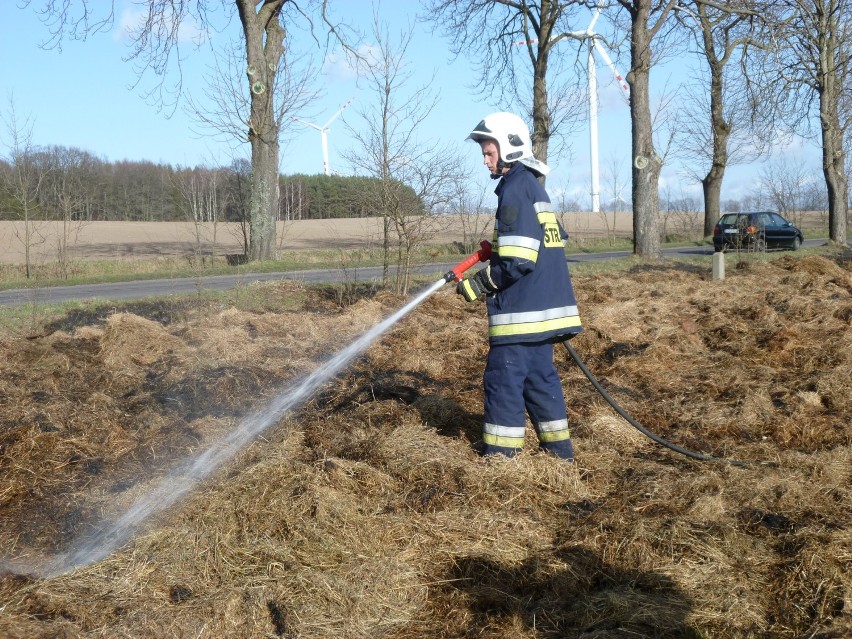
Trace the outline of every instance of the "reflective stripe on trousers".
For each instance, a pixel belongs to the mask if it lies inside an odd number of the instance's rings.
[[[564,458],[573,458],[573,450],[560,378],[553,362],[553,345],[549,343],[520,343],[522,344],[491,345],[484,375],[485,403],[485,420],[483,436],[485,454],[503,454],[511,456],[523,448],[527,413],[535,427],[542,448]]]

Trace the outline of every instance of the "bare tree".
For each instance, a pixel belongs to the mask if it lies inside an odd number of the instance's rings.
[[[260,111],[253,96],[260,92],[265,93],[266,80],[255,66],[251,65],[244,71],[245,55],[238,49],[243,43],[233,42],[231,46],[215,53],[215,63],[208,74],[203,93],[206,100],[200,101],[188,96],[187,109],[204,130],[233,141],[246,140],[246,123],[249,127],[248,138],[252,145],[253,166],[258,153],[275,152],[274,182],[269,188],[275,190],[276,207],[280,205],[280,193],[278,189],[278,153],[272,146],[281,142],[292,124],[292,114],[297,113],[307,105],[313,96],[308,90],[309,81],[317,74],[309,64],[292,60],[286,51],[282,52],[279,65],[268,90],[272,92],[264,107],[275,111],[270,114]],[[252,209],[249,219],[249,254],[254,259],[265,259],[273,256],[266,249],[254,246],[256,237],[266,237],[266,222],[258,222],[259,211]],[[255,202],[259,196],[254,167],[250,174],[251,202]],[[241,79],[244,72],[256,79],[247,95]],[[276,210],[272,223],[270,237],[275,247],[275,221],[279,217]],[[261,154],[260,161],[266,162]],[[255,255],[256,251],[265,255]]]
[[[822,169],[828,194],[829,238],[844,245],[847,239],[848,194],[849,180],[845,164],[844,136],[852,127],[852,87],[852,64],[852,2],[848,0],[777,0],[779,15],[785,20],[786,28],[781,35],[785,46],[777,48],[777,67],[781,81],[781,92],[790,98],[790,116],[796,129],[808,136],[816,126],[821,141],[822,153]]]
[[[699,105],[698,109],[686,109],[681,121],[681,149],[685,157],[700,159],[703,173],[695,176],[701,181],[704,198],[703,236],[712,235],[714,224],[720,214],[721,190],[726,168],[734,163],[754,161],[765,151],[775,129],[771,115],[765,106],[778,103],[755,91],[762,83],[748,81],[750,55],[748,49],[765,49],[769,47],[772,35],[767,4],[759,0],[734,0],[723,4],[704,0],[685,0],[676,6],[678,21],[692,33],[706,65],[700,86],[688,90],[685,105]],[[754,113],[762,113],[764,117],[757,119]]]
[[[407,294],[410,284],[415,249],[429,240],[447,224],[446,218],[434,214],[439,210],[451,202],[455,194],[455,188],[463,161],[450,150],[457,145],[448,145],[442,148],[436,148],[426,144],[419,148],[418,154],[400,165],[395,179],[413,189],[416,201],[422,203],[422,210],[416,211],[406,207],[401,207],[399,215],[394,215],[392,219],[399,243],[398,260],[397,290],[403,294]]]
[[[535,157],[547,163],[551,140],[565,127],[585,112],[585,104],[576,98],[578,82],[582,75],[572,69],[570,52],[554,55],[563,40],[583,38],[572,33],[577,28],[573,21],[590,2],[583,0],[544,0],[538,3],[512,0],[429,0],[428,5],[428,18],[441,28],[452,43],[451,50],[457,55],[466,50],[477,58],[479,74],[474,84],[486,95],[497,98],[501,104],[515,105],[532,118],[532,140]],[[519,61],[518,50],[524,54]],[[580,47],[574,53],[579,55]]]
[[[212,257],[215,253],[218,240],[218,229],[226,204],[225,196],[222,188],[219,169],[212,165],[177,171],[174,175],[174,185],[180,196],[180,208],[183,212],[185,219],[193,225],[194,241],[193,254],[197,264],[204,265],[209,255],[212,264]]]
[[[697,224],[698,220],[698,209],[695,199],[688,195],[680,188],[676,194],[671,187],[666,186],[663,192],[663,208],[665,213],[662,217],[664,230],[663,234],[667,239],[675,241],[692,240],[701,232],[701,226]]]
[[[802,163],[795,160],[789,161],[783,157],[772,161],[763,168],[760,173],[760,183],[763,190],[774,207],[785,217],[801,227],[802,219],[801,213],[805,195],[809,190],[809,186],[814,182],[813,177]]]
[[[599,214],[604,224],[607,234],[607,238],[611,245],[614,243],[617,227],[617,216],[619,212],[627,209],[627,203],[624,197],[624,191],[627,186],[627,181],[623,176],[623,159],[612,153],[609,157],[604,170],[605,182],[609,185],[610,203],[609,207],[604,206]],[[607,216],[606,208],[611,210],[612,217],[611,226]]]
[[[479,242],[483,239],[491,239],[489,228],[493,223],[494,217],[491,211],[486,211],[485,201],[486,195],[486,189],[472,186],[467,174],[462,174],[452,184],[451,199],[449,206],[450,211],[459,217],[462,234],[462,252],[467,254],[477,250]]]
[[[3,187],[14,204],[16,216],[21,223],[13,232],[23,248],[25,261],[25,277],[30,278],[32,274],[32,250],[36,245],[44,243],[46,239],[39,228],[37,216],[39,211],[42,187],[47,171],[42,157],[32,143],[32,122],[30,118],[21,122],[18,118],[13,100],[10,99],[10,106],[4,118],[8,135],[8,160],[10,167],[8,178]]]
[[[315,15],[320,15],[330,35],[342,41],[341,29],[331,24],[327,11],[328,0],[307,0],[303,3],[287,0],[199,0],[193,2],[168,0],[143,0],[137,4],[144,8],[142,21],[130,32],[131,50],[129,58],[136,63],[139,80],[148,73],[160,79],[147,95],[163,105],[177,99],[182,93],[182,27],[191,24],[198,32],[197,43],[210,42],[212,33],[217,29],[218,10],[223,9],[225,22],[235,13],[239,16],[245,49],[239,74],[245,79],[241,96],[247,96],[248,107],[242,134],[250,143],[252,168],[249,187],[250,255],[251,260],[271,259],[274,255],[278,197],[279,139],[282,117],[280,78],[288,27],[300,21],[312,29]],[[114,21],[114,0],[101,6],[98,14],[89,0],[23,0],[23,5],[41,4],[39,12],[52,33],[47,46],[60,46],[64,38],[83,39],[96,32],[111,27]],[[244,104],[228,104],[239,112]],[[165,85],[167,77],[171,78],[169,87]]]
[[[628,19],[630,38],[630,69],[626,77],[630,87],[630,108],[632,128],[632,189],[634,253],[643,257],[659,258],[661,254],[661,237],[659,219],[659,179],[663,164],[663,158],[657,151],[654,144],[650,94],[650,72],[656,60],[652,52],[652,43],[663,51],[673,32],[673,23],[670,19],[678,0],[616,0],[617,4]]]
[[[250,238],[249,231],[249,188],[251,169],[250,161],[245,158],[234,158],[231,163],[226,188],[226,205],[225,214],[228,221],[237,223],[236,234],[244,252],[240,255],[229,256],[230,262],[243,263],[247,260],[248,256]]]
[[[349,125],[356,147],[343,153],[351,165],[376,179],[374,209],[379,211],[383,219],[383,281],[388,282],[393,230],[396,236],[398,272],[397,292],[406,292],[408,285],[411,254],[414,247],[429,229],[431,223],[425,216],[432,206],[449,199],[451,179],[460,172],[451,152],[420,136],[425,121],[434,108],[438,98],[431,82],[408,90],[412,75],[405,55],[414,33],[411,24],[394,40],[378,16],[373,17],[373,32],[376,42],[373,55],[361,62],[362,77],[374,99],[361,101],[356,112],[364,124],[356,129]]]
[[[56,240],[57,258],[61,277],[68,278],[71,270],[71,249],[76,242],[85,223],[86,186],[85,182],[87,166],[90,156],[84,151],[74,148],[52,147],[46,151],[50,159],[50,170],[47,176],[46,184],[48,192],[47,197],[60,216],[60,225]]]
[[[308,200],[306,196],[304,182],[300,179],[288,181],[284,186],[284,200],[282,203],[283,217],[284,221],[301,220],[307,208]]]

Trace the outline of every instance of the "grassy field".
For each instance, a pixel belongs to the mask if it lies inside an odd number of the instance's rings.
[[[66,229],[58,222],[33,223],[30,262],[34,264],[56,261],[60,238],[67,238],[68,251],[73,261],[105,260],[169,257],[182,257],[198,253],[218,255],[234,254],[242,252],[242,231],[239,225],[230,223],[196,225],[186,222],[88,222]],[[380,218],[348,218],[344,219],[279,222],[277,229],[278,247],[281,251],[372,249],[382,245],[382,222]],[[422,234],[423,244],[438,245],[462,241],[466,234],[475,236],[474,240],[490,238],[493,215],[432,217]],[[615,237],[630,237],[632,223],[628,213],[618,213],[614,224],[610,213],[605,217],[584,213],[572,213],[563,215],[566,230],[578,240],[604,237],[609,234]],[[23,223],[0,221],[0,264],[20,264],[26,261]]]
[[[285,222],[278,225],[278,259],[269,262],[235,265],[227,259],[242,254],[241,228],[234,224],[211,224],[124,222],[95,222],[66,227],[59,223],[36,223],[31,225],[29,242],[22,223],[0,221],[0,288],[101,282],[148,278],[189,277],[205,274],[282,271],[321,268],[343,269],[381,264],[383,258],[381,220],[376,218]],[[475,249],[480,239],[490,239],[493,215],[447,216],[431,219],[423,229],[414,254],[414,263],[450,261]],[[567,213],[560,216],[569,234],[568,253],[608,250],[632,250],[632,220],[627,212],[613,214]],[[670,244],[705,244],[698,214],[672,214],[664,217],[665,236]],[[826,222],[821,214],[811,213],[803,216],[800,221],[807,237],[825,237]]]

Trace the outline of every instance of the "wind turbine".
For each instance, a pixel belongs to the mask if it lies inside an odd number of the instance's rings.
[[[611,58],[601,43],[602,38],[593,30],[600,16],[604,2],[600,0],[589,24],[584,31],[574,32],[570,34],[573,38],[584,40],[588,42],[587,70],[588,79],[589,121],[592,213],[600,213],[600,183],[598,133],[598,117],[599,105],[597,83],[597,73],[594,55],[596,51],[611,70],[626,98],[628,98],[630,90],[628,85],[615,66]]]
[[[591,189],[592,211],[596,213],[600,213],[600,184],[598,134],[598,116],[599,106],[597,82],[597,70],[594,56],[595,52],[601,57],[610,69],[623,92],[625,99],[629,98],[630,89],[623,77],[618,71],[609,55],[601,42],[603,38],[593,30],[605,4],[604,0],[599,0],[590,22],[585,30],[570,32],[562,35],[568,38],[588,43],[587,67],[590,149],[591,177]],[[538,42],[536,40],[516,42],[520,45]]]
[[[330,174],[328,147],[328,133],[332,122],[337,119],[340,115],[348,106],[354,98],[349,99],[324,125],[320,126],[297,118],[292,119],[320,131],[322,147],[324,172],[325,176]]]

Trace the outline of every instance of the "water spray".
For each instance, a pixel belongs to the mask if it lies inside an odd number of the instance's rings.
[[[200,482],[205,479],[249,444],[259,435],[280,421],[282,417],[305,401],[323,384],[330,380],[377,339],[448,282],[460,280],[464,272],[479,262],[489,260],[491,253],[491,244],[483,240],[480,250],[467,258],[397,311],[372,328],[303,379],[281,391],[265,406],[241,420],[237,427],[209,445],[206,450],[176,467],[143,494],[118,519],[102,522],[101,528],[75,545],[67,552],[54,558],[44,566],[23,568],[24,561],[2,561],[8,565],[18,565],[20,569],[46,577],[57,576],[104,559],[130,540],[140,526],[150,517],[172,506],[184,497]]]

